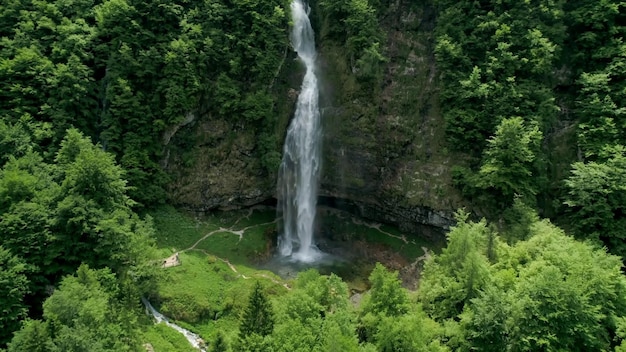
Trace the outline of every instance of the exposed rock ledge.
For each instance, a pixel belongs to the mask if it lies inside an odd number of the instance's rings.
[[[384,199],[380,202],[372,202],[338,198],[326,195],[320,197],[319,204],[337,208],[347,211],[357,216],[374,221],[394,225],[404,231],[429,237],[439,237],[444,235],[455,222],[452,211],[437,210],[422,206],[404,206],[390,199]]]

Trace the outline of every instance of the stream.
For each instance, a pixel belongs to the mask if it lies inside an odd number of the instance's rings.
[[[174,323],[170,322],[168,318],[156,310],[146,298],[142,297],[141,299],[143,304],[146,306],[146,310],[155,318],[157,324],[163,322],[168,326],[172,328],[185,336],[185,337],[192,346],[202,352],[207,352],[207,351],[204,345],[204,341],[196,334],[188,330],[181,327]]]

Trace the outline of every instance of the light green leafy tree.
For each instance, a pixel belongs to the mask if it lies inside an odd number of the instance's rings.
[[[626,246],[624,242],[626,235],[626,218],[623,213],[626,206],[626,160],[624,147],[613,148],[613,156],[604,162],[574,163],[571,176],[565,182],[567,193],[564,204],[566,205],[571,225],[579,237],[591,239],[595,241],[602,241],[612,253],[622,256],[626,256]]]
[[[369,292],[369,297],[364,304],[363,311],[366,313],[389,316],[391,317],[403,315],[408,311],[408,298],[406,290],[402,289],[401,282],[398,277],[398,272],[389,272],[382,264],[377,263],[369,276],[369,280],[372,286]]]
[[[119,298],[120,290],[116,276],[108,269],[94,270],[83,264],[77,271],[75,276],[68,276],[63,279],[59,287],[43,304],[43,322],[36,321],[28,322],[15,336],[10,345],[10,351],[26,351],[33,343],[38,338],[42,346],[48,346],[46,350],[51,351],[85,352],[90,351],[137,351],[141,342],[137,339],[138,331],[134,314],[130,314],[125,307],[120,304]]]
[[[417,311],[398,317],[385,317],[381,321],[376,334],[376,342],[379,352],[410,351],[441,352],[450,351],[440,342],[438,338],[442,333],[442,329],[437,323],[430,319],[422,311]]]
[[[543,350],[548,351],[575,351],[608,350],[618,334],[618,323],[626,313],[626,280],[621,273],[621,262],[618,257],[610,255],[588,243],[579,242],[568,236],[547,221],[540,221],[531,226],[532,237],[502,251],[500,260],[494,266],[493,282],[467,305],[461,317],[461,321],[466,339],[470,344],[470,348],[488,351],[514,350],[519,351]]]
[[[489,231],[485,219],[477,223],[469,221],[467,213],[461,212],[457,214],[457,223],[450,231],[448,235],[448,244],[441,255],[434,256],[426,262],[420,286],[419,296],[424,305],[425,311],[434,318],[441,321],[457,317],[463,310],[464,306],[473,298],[477,297],[482,289],[489,284],[490,278],[489,262],[487,257],[489,240],[487,235]]]
[[[20,330],[16,331],[11,341],[8,346],[8,352],[47,352],[51,351],[55,348],[51,338],[48,324],[39,320],[24,320]]]
[[[329,276],[321,275],[314,268],[306,271],[299,273],[294,283],[294,289],[279,302],[279,312],[275,331],[272,335],[272,345],[275,351],[357,351],[359,347],[353,316],[348,304],[348,287],[339,277],[333,274]]]
[[[493,137],[489,139],[483,162],[476,177],[478,186],[490,192],[492,197],[497,198],[501,203],[508,204],[513,203],[513,198],[517,195],[532,199],[538,191],[536,180],[537,175],[534,171],[534,166],[539,150],[542,138],[542,134],[536,125],[526,126],[520,116],[502,120]]]

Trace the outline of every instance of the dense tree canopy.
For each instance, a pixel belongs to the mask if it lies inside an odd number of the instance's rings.
[[[427,263],[420,289],[420,299],[426,308],[439,322],[458,326],[449,337],[452,346],[464,350],[501,351],[505,350],[526,351],[557,351],[561,350],[576,351],[607,350],[613,345],[618,333],[618,323],[626,313],[626,280],[621,272],[621,258],[610,255],[589,243],[578,242],[547,221],[536,221],[530,227],[531,237],[512,246],[505,245],[496,240],[497,259],[490,263],[487,257],[488,243],[485,239],[485,222],[473,223],[461,216],[459,225],[450,232],[448,246],[440,256],[436,256]],[[451,261],[454,257],[461,259],[461,265]]]
[[[129,280],[139,287],[148,282],[151,275],[152,243],[153,228],[150,218],[142,219],[131,210],[133,203],[127,195],[126,182],[123,178],[124,172],[111,155],[104,151],[75,129],[69,129],[53,162],[46,162],[28,136],[24,137],[23,152],[18,152],[8,157],[0,170],[0,243],[2,247],[2,257],[5,262],[0,269],[0,274],[12,283],[3,286],[12,291],[7,295],[6,316],[8,325],[4,328],[1,342],[6,342],[13,331],[19,328],[16,318],[23,317],[27,310],[38,311],[50,285],[55,285],[62,276],[72,274],[83,262],[95,268],[109,267],[123,280]],[[18,123],[4,126],[18,132],[23,126]],[[33,322],[29,328],[36,332],[40,330]]]
[[[11,337],[11,333],[19,328],[21,320],[26,317],[27,309],[26,305],[24,301],[24,297],[30,290],[29,285],[30,283],[27,275],[29,270],[26,264],[19,258],[15,256],[9,251],[0,246],[0,305],[1,309],[0,314],[0,341],[5,341]]]
[[[125,309],[121,294],[115,275],[109,269],[91,270],[87,265],[83,265],[77,269],[76,276],[68,276],[62,280],[59,287],[44,303],[43,320],[28,321],[21,330],[17,332],[9,346],[8,351],[30,351],[34,350],[57,351],[136,351],[139,344],[137,340],[136,319],[129,315]]]
[[[163,188],[167,179],[159,164],[163,151],[162,138],[164,131],[191,116],[211,113],[249,125],[265,137],[258,154],[265,160],[267,169],[276,167],[267,155],[276,153],[277,141],[272,138],[276,121],[273,111],[275,100],[271,88],[285,56],[288,43],[286,5],[283,1],[146,1],[120,0],[52,2],[30,0],[9,2],[1,9],[3,46],[0,52],[0,120],[4,123],[27,118],[47,125],[50,132],[41,147],[54,154],[69,127],[75,127],[101,144],[105,150],[112,152],[125,171],[130,185],[129,192],[133,198],[145,204],[164,202]],[[21,134],[15,134],[1,143],[13,143]]]
[[[455,182],[475,211],[493,221],[473,222],[469,213],[460,212],[443,251],[427,260],[417,294],[406,291],[396,273],[376,264],[369,278],[369,289],[360,305],[351,304],[349,287],[336,275],[324,276],[313,270],[299,273],[290,292],[275,298],[257,285],[240,322],[237,342],[217,331],[212,350],[228,350],[229,344],[243,351],[587,351],[626,350],[626,286],[622,264],[626,251],[626,83],[625,4],[619,0],[431,1],[437,13],[433,43],[440,105],[450,152],[459,154]],[[186,142],[171,142],[171,133],[183,124],[209,115],[233,121],[233,136],[241,129],[254,129],[253,151],[269,175],[277,169],[282,131],[278,131],[276,83],[288,54],[288,2],[281,0],[64,0],[6,0],[0,8],[0,347],[13,351],[128,351],[140,349],[136,321],[139,296],[150,284],[154,266],[152,218],[136,214],[139,208],[166,202],[165,188],[169,178],[161,166],[168,147],[186,149]],[[382,83],[388,76],[386,39],[382,24],[388,8],[405,5],[384,0],[319,0],[319,37],[340,47],[354,85],[368,87],[356,101],[374,105],[380,99]],[[574,238],[537,214],[554,216]]]

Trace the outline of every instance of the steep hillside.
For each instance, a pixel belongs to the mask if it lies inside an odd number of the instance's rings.
[[[327,92],[328,106],[325,110],[324,170],[321,195],[354,205],[360,214],[368,218],[397,224],[403,228],[417,230],[422,223],[445,229],[450,223],[450,212],[463,205],[460,196],[452,187],[451,168],[460,158],[446,149],[444,124],[439,105],[436,68],[433,54],[435,16],[434,9],[427,3],[411,5],[397,1],[380,11],[381,51],[385,57],[381,65],[381,74],[371,79],[362,77],[341,38],[333,35],[329,28],[334,18],[320,9],[320,39],[322,67],[329,88]]]
[[[451,169],[455,155],[448,152],[445,146],[443,122],[439,107],[433,47],[434,9],[429,5],[412,6],[397,3],[389,5],[381,21],[381,51],[385,56],[380,75],[365,80],[351,68],[349,48],[342,39],[333,36],[329,29],[330,16],[318,3],[313,6],[321,66],[324,134],[324,157],[321,187],[321,202],[343,207],[373,220],[396,224],[404,229],[419,230],[423,224],[445,229],[451,222],[451,211],[463,205],[460,195],[452,188]],[[241,207],[272,199],[275,195],[275,174],[263,169],[258,154],[258,131],[248,125],[238,125],[225,118],[204,114],[193,122],[179,129],[167,147],[165,165],[174,177],[169,193],[175,203],[197,210]],[[273,91],[279,102],[273,109],[278,121],[275,132],[281,141],[299,89],[301,70],[293,52],[287,52]],[[186,148],[175,147],[186,144]]]

